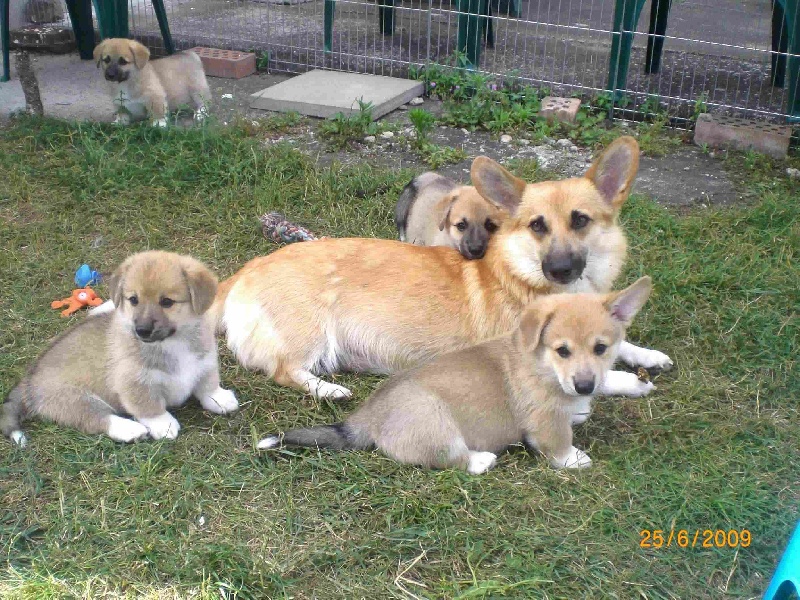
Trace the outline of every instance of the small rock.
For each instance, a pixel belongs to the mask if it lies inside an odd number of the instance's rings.
[[[407,136],[412,139],[416,139],[417,135],[416,131],[412,130],[407,133]]]
[[[786,173],[789,178],[793,180],[799,179],[800,177],[800,169],[790,167],[786,169]]]
[[[527,146],[530,144],[530,140],[524,139],[520,139],[519,142],[520,145]]]
[[[98,235],[100,236],[95,237],[93,241],[90,244],[90,248],[95,249],[99,248],[103,245],[105,241],[102,235]]]
[[[550,146],[556,146],[556,141],[553,139],[548,137],[544,137],[543,140],[544,143]]]
[[[573,145],[571,141],[567,139],[563,138],[557,141],[555,145],[560,148],[563,149],[569,149]]]
[[[470,133],[468,129],[464,128],[463,128],[460,130],[463,134],[468,135]]]
[[[629,128],[631,124],[625,121],[621,121],[620,120],[619,125],[624,128]]]
[[[372,135],[364,137],[364,142],[367,143],[373,143],[376,141],[376,137]]]
[[[512,140],[512,136],[508,135],[509,134],[505,134],[500,137],[500,142],[505,144],[509,144]]]
[[[405,111],[409,110],[409,108],[408,104],[403,104],[405,105],[398,106],[399,110]]]
[[[682,170],[686,171],[690,171],[691,169],[691,167],[684,167],[684,169]]]
[[[221,97],[223,99],[233,99],[233,94],[227,93],[226,94],[222,94]]]
[[[394,133],[391,131],[385,131],[380,134],[381,139],[391,139],[394,137]]]
[[[409,103],[409,105],[413,106],[417,106],[422,105],[424,101],[422,97],[414,97]]]

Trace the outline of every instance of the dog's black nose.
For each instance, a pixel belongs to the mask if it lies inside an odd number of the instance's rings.
[[[140,338],[145,339],[149,338],[153,332],[153,327],[137,326],[135,330],[136,335]]]
[[[469,257],[473,259],[477,259],[482,258],[485,254],[486,249],[484,245],[477,246],[468,246],[467,250]]]
[[[544,273],[547,279],[562,284],[568,284],[576,280],[582,275],[585,265],[585,259],[571,255],[561,255],[546,258],[542,265]]]
[[[590,379],[581,380],[575,379],[574,382],[574,386],[577,393],[581,395],[587,395],[591,394],[594,390],[595,386],[595,382],[594,377]]]

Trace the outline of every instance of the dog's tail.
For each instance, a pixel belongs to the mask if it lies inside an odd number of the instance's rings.
[[[0,408],[0,432],[19,446],[24,447],[27,441],[26,437],[20,427],[21,422],[26,415],[26,411],[23,399],[23,384],[19,384],[18,386],[11,390],[4,403]]]
[[[258,443],[258,449],[268,449],[276,447],[281,444],[295,446],[325,448],[340,450],[366,450],[374,447],[374,442],[366,432],[348,423],[337,423],[332,425],[318,426],[307,428],[301,428],[290,430],[284,433],[283,438],[276,435],[266,437]]]
[[[397,227],[401,241],[406,241],[406,234],[408,218],[411,207],[419,191],[417,186],[415,177],[409,181],[402,191],[395,207],[395,223]]]

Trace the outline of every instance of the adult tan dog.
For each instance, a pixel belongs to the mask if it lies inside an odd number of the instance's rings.
[[[466,259],[483,258],[489,241],[507,215],[506,210],[483,198],[473,186],[462,186],[450,179],[433,172],[426,172],[412,179],[400,195],[395,210],[395,221],[401,240],[423,246],[447,246],[457,249]]]
[[[623,291],[610,294],[556,294],[542,297],[523,317],[516,332],[458,351],[445,354],[388,380],[345,423],[289,430],[282,436],[267,436],[257,446],[264,450],[280,444],[340,449],[378,449],[398,461],[428,467],[465,469],[472,474],[481,474],[493,466],[499,453],[512,444],[522,442],[542,452],[556,468],[581,468],[591,466],[589,455],[573,446],[572,424],[585,422],[591,410],[591,397],[602,385],[613,363],[627,326],[649,297],[651,281],[645,277]]]
[[[26,443],[19,422],[26,417],[38,416],[92,434],[105,434],[117,441],[130,442],[148,435],[155,439],[176,438],[180,424],[167,410],[181,405],[193,394],[209,412],[224,414],[239,408],[234,393],[220,387],[214,325],[207,316],[217,288],[217,279],[209,269],[193,258],[165,252],[151,251],[132,255],[116,270],[109,284],[116,309],[88,317],[55,340],[10,394],[0,411],[0,431],[21,446]]]
[[[638,145],[632,137],[621,137],[609,146],[582,178],[527,184],[487,157],[474,159],[471,179],[482,196],[509,208],[511,214],[491,239],[484,259],[468,260],[451,248],[418,246],[380,239],[333,239],[287,246],[265,257],[255,258],[221,285],[212,309],[226,333],[228,346],[244,366],[261,369],[281,384],[294,386],[320,397],[348,397],[348,389],[322,380],[315,375],[347,370],[390,373],[450,351],[508,333],[517,327],[522,313],[544,294],[563,292],[609,292],[623,265],[627,245],[617,219],[638,168]],[[644,395],[653,388],[630,373],[612,372],[600,393]],[[668,368],[672,363],[665,354],[622,343],[619,356],[626,362],[646,367]]]
[[[112,100],[117,108],[116,123],[127,124],[132,120],[140,120],[149,116],[154,126],[167,127],[167,112],[176,110],[183,105],[193,106],[195,121],[202,121],[208,115],[207,104],[212,98],[200,58],[193,52],[185,52],[151,61],[149,49],[137,41],[121,38],[109,38],[95,47],[93,56],[98,68],[102,67]]]

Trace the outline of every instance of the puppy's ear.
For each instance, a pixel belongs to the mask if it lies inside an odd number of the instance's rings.
[[[148,48],[142,44],[136,41],[130,41],[130,48],[132,55],[132,61],[138,69],[142,69],[148,61],[150,57],[150,52]]]
[[[218,281],[216,276],[202,263],[190,257],[184,257],[182,269],[188,286],[191,304],[194,312],[199,315],[204,313],[209,309],[213,302],[217,289]]]
[[[643,306],[647,300],[652,290],[652,279],[646,276],[641,278],[626,289],[608,294],[604,305],[614,319],[620,322],[627,327],[635,316]]]
[[[114,304],[115,308],[121,307],[124,301],[124,277],[130,267],[130,258],[124,261],[113,273],[108,279],[107,282],[111,298]]]
[[[639,146],[636,140],[630,136],[624,136],[615,140],[600,156],[591,166],[585,175],[595,186],[607,203],[618,211],[629,195],[631,186],[638,170],[639,158]]]
[[[98,69],[100,67],[102,60],[102,55],[105,48],[108,40],[104,40],[104,41],[97,45],[94,49],[93,54],[93,58],[96,63]]]
[[[479,194],[488,200],[507,210],[514,215],[521,201],[526,185],[525,181],[514,176],[499,164],[486,156],[479,156],[473,162],[471,168],[471,179]]]
[[[519,328],[518,334],[523,347],[528,351],[533,351],[538,347],[543,333],[552,316],[552,311],[548,306],[540,306],[528,310],[522,317]]]
[[[457,194],[453,194],[450,198],[445,207],[442,213],[441,219],[439,225],[439,230],[442,232],[449,223],[449,219],[452,208],[458,198]]]

